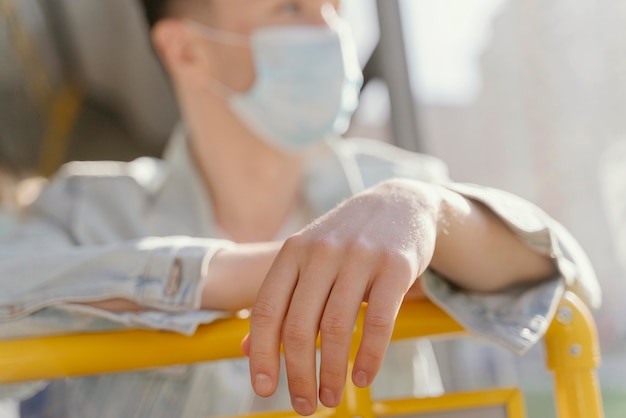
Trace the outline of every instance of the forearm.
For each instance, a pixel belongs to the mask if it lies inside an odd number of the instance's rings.
[[[282,244],[278,242],[266,242],[268,243],[240,244],[233,248],[224,249],[215,254],[211,260],[201,292],[201,309],[216,310],[234,311],[250,307],[254,302],[261,284]],[[138,312],[148,309],[131,301],[122,299],[112,299],[103,301],[86,303],[86,305],[115,312]]]
[[[536,252],[522,242],[504,222],[489,209],[480,203],[466,198],[455,192],[441,188],[440,194],[438,229],[434,255],[431,264],[432,269],[463,288],[485,292],[496,291],[517,283],[541,280],[553,276],[556,272],[556,267],[552,259]]]
[[[202,309],[227,310],[233,311],[251,307],[256,299],[258,291],[270,267],[283,243],[281,242],[266,242],[268,243],[240,244],[233,248],[219,251],[211,261],[202,292]]]
[[[391,198],[403,207],[414,206],[410,210],[417,216],[436,217],[437,229],[434,251],[429,267],[462,288],[479,291],[496,291],[517,283],[545,279],[555,274],[556,269],[552,259],[536,252],[523,243],[503,221],[484,205],[440,186],[410,181],[391,181],[382,186],[390,191]],[[211,260],[201,291],[201,309],[234,311],[252,306],[262,282],[282,245],[281,241],[269,243],[247,244],[220,250]],[[132,302],[121,300],[90,303],[90,305],[113,311],[135,311],[145,309]],[[414,199],[414,204],[406,203]]]

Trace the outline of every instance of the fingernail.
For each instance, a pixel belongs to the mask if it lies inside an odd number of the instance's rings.
[[[254,388],[256,393],[261,396],[267,396],[271,395],[272,387],[272,382],[269,376],[265,374],[260,373],[255,376],[254,384]]]
[[[297,397],[293,399],[293,406],[296,411],[301,414],[310,414],[314,412],[311,407],[310,403],[307,399],[303,398]]]
[[[368,378],[367,374],[363,371],[359,371],[354,374],[353,381],[356,386],[363,388],[367,386],[368,384]]]
[[[334,392],[329,389],[323,388],[320,394],[320,396],[321,400],[324,405],[328,407],[333,407],[337,406],[336,402],[336,398]]]

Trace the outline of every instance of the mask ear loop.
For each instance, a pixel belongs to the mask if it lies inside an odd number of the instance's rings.
[[[365,189],[365,183],[362,174],[357,162],[356,156],[341,149],[341,147],[337,147],[336,149],[338,153],[337,157],[345,175],[351,194],[355,195],[364,191]]]
[[[192,20],[186,20],[185,22],[188,28],[204,38],[219,43],[240,47],[251,48],[250,37],[239,33],[221,30]],[[217,96],[227,101],[235,92],[230,88],[218,80],[212,78],[209,88],[215,92]]]
[[[362,70],[358,64],[358,55],[351,28],[347,21],[339,15],[336,9],[329,3],[323,3],[321,10],[322,16],[330,29],[337,33],[341,40],[344,58],[344,64],[346,67],[346,72],[352,80],[361,77]],[[356,59],[348,59],[348,57],[357,57]]]
[[[214,28],[210,26],[191,20],[185,20],[187,26],[203,37],[216,42],[250,48],[250,37],[246,35]]]
[[[351,193],[355,195],[365,190],[365,183],[360,169],[355,156],[339,147],[335,150],[338,154],[337,157],[344,173]],[[334,6],[329,3],[324,3],[321,9],[321,13],[329,28],[337,32],[340,37],[351,36],[346,22],[337,12]],[[342,48],[352,46],[351,42],[342,42]],[[343,51],[348,54],[356,54],[355,50]],[[348,66],[347,70],[348,72],[356,70]],[[344,65],[349,65],[347,64],[344,59]]]
[[[325,2],[321,7],[321,13],[323,18],[329,27],[336,30],[343,24],[343,21],[332,4]]]

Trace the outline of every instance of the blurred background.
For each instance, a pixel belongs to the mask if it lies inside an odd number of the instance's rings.
[[[626,150],[626,1],[614,0],[344,0],[343,12],[353,25],[367,82],[349,134],[372,137],[444,159],[456,181],[473,182],[508,190],[535,202],[569,229],[589,254],[604,288],[604,305],[595,315],[602,345],[603,363],[599,371],[607,417],[626,417]],[[34,198],[38,186],[66,160],[129,160],[142,155],[159,156],[178,117],[172,93],[150,47],[145,24],[133,0],[0,0],[0,203],[0,234],[11,228],[20,207]],[[525,388],[529,417],[554,417],[551,380],[544,368],[541,346],[522,359],[478,341],[435,343],[446,387],[451,390],[499,384],[519,384]]]

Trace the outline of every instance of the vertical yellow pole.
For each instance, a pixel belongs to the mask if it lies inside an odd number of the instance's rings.
[[[597,376],[594,371],[581,371],[575,372],[555,372],[555,379],[556,385],[555,392],[557,408],[560,418],[599,418],[604,417],[600,394],[598,390]]]
[[[354,385],[351,378],[355,359],[362,336],[363,330],[363,322],[365,311],[363,307],[359,314],[352,342],[347,376],[347,380],[344,395],[342,402],[336,409],[335,417],[340,418],[351,418],[355,417],[364,418],[375,418],[373,410],[373,404],[369,387],[367,388],[360,388]]]
[[[506,404],[507,418],[525,418],[526,416],[524,400],[521,391],[517,389],[513,389],[515,390],[511,390],[511,395]]]
[[[596,369],[600,363],[600,351],[595,323],[589,310],[586,306],[575,294],[567,292],[559,307],[555,318],[550,326],[545,338],[547,368],[553,371],[555,378],[555,397],[559,418],[603,418],[604,415]]]

